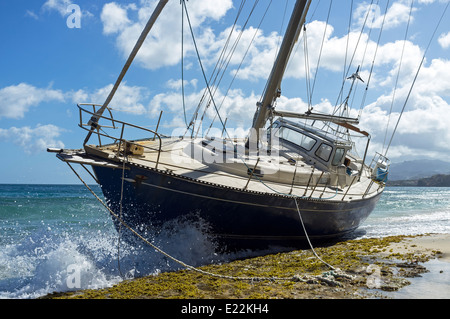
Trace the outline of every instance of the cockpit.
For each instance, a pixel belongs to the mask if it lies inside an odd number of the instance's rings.
[[[274,123],[269,131],[269,135],[273,146],[278,144],[280,155],[287,157],[291,161],[296,161],[295,155],[301,156],[303,161],[322,170],[332,170],[345,162],[347,153],[352,147],[351,142],[329,137],[324,131],[305,125],[293,122],[283,119],[279,119]]]

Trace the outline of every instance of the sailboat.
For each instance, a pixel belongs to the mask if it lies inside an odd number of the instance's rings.
[[[257,249],[269,246],[286,247],[303,246],[306,239],[326,240],[343,236],[357,229],[374,209],[384,190],[389,170],[389,158],[378,153],[368,158],[370,134],[358,127],[359,119],[342,114],[325,114],[314,112],[312,108],[300,114],[276,109],[276,102],[281,93],[281,83],[294,46],[300,36],[312,0],[297,0],[261,100],[257,103],[252,125],[247,136],[242,138],[227,136],[225,122],[221,119],[224,135],[220,137],[197,136],[190,134],[179,136],[166,136],[154,130],[115,119],[109,104],[144,40],[166,4],[168,0],[160,0],[104,104],[78,104],[80,115],[79,126],[88,132],[81,149],[47,149],[64,162],[92,168],[92,176],[100,186],[109,209],[119,216],[113,220],[118,229],[124,224],[142,234],[154,231],[168,222],[178,220],[206,225],[204,229],[208,236],[222,248],[237,249]],[[362,157],[355,154],[355,144],[348,137],[356,133],[367,140]],[[139,131],[147,137],[137,139],[124,139],[125,133],[130,130]],[[363,81],[358,68],[347,80],[351,85]],[[98,144],[92,144],[91,139],[94,135]],[[115,131],[113,135],[105,130]],[[342,106],[347,106],[346,98]]]

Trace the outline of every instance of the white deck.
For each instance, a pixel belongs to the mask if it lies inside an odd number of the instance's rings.
[[[333,173],[327,172],[323,173],[316,169],[298,160],[296,164],[289,162],[287,158],[280,156],[268,156],[260,157],[256,168],[264,173],[261,178],[256,173],[250,178],[248,171],[254,169],[258,156],[235,155],[229,151],[223,164],[225,153],[218,151],[212,152],[210,147],[204,147],[200,139],[194,140],[189,139],[183,140],[163,139],[160,155],[158,160],[159,146],[159,141],[146,140],[138,142],[144,148],[136,155],[128,155],[126,161],[145,167],[168,171],[175,174],[210,183],[251,191],[275,194],[308,197],[315,199],[343,200],[348,201],[372,197],[382,191],[384,187],[372,181],[366,168],[359,182],[355,176],[344,176],[347,180],[347,186],[337,185],[338,176],[334,173],[335,181],[333,185],[323,183],[333,178]],[[123,155],[117,152],[117,145],[101,146],[86,146],[86,152],[123,163]],[[294,174],[295,172],[295,181],[292,187]]]

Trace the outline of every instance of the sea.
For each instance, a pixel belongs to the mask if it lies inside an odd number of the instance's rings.
[[[120,239],[107,209],[82,185],[38,185],[0,184],[0,299],[34,299],[49,293],[109,287],[124,280],[184,268],[180,265],[144,243],[131,245]],[[363,238],[396,235],[411,235],[431,233],[450,233],[450,188],[390,187],[384,193],[375,210],[360,228],[353,234],[353,238]],[[233,259],[251,257],[262,252],[246,252],[217,254],[210,240],[203,235],[202,226],[180,223],[176,225],[168,225],[151,238],[152,243],[170,255],[190,265],[195,266],[228,261]],[[430,298],[450,298],[450,283],[441,289],[448,292],[429,293]],[[416,298],[414,290],[394,296],[401,298]],[[91,187],[101,198],[101,189],[97,186]],[[442,269],[442,265],[438,263],[437,268]]]

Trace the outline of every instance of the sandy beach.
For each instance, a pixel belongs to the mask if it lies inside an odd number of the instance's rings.
[[[411,238],[405,238],[402,242],[392,244],[392,248],[398,253],[403,254],[412,254],[417,256],[430,254],[438,258],[431,258],[423,264],[425,271],[412,278],[408,278],[410,284],[398,290],[384,294],[387,298],[398,299],[435,299],[450,299],[450,234],[432,234],[434,235],[419,236]]]
[[[391,245],[394,250],[401,254],[406,253],[413,253],[417,254],[424,253],[430,253],[434,251],[438,251],[441,253],[438,254],[439,260],[444,261],[450,263],[450,234],[430,234],[432,235],[418,236],[410,238],[406,238],[400,243],[395,243]]]
[[[233,261],[229,263],[199,267],[200,272],[189,270],[183,270],[124,281],[110,288],[51,294],[42,298],[119,299],[285,299],[373,299],[396,298],[429,298],[424,294],[395,294],[410,285],[414,291],[415,279],[427,276],[426,285],[433,285],[433,281],[441,282],[450,275],[450,234],[432,234],[415,236],[396,236],[345,241],[322,247],[315,247],[315,252],[322,260],[318,259],[310,249],[301,250]],[[440,260],[439,269],[432,275],[427,268],[427,263],[431,264],[433,260]],[[450,298],[444,286],[444,294],[431,294],[430,298]],[[254,280],[242,280],[237,278],[254,278]]]

